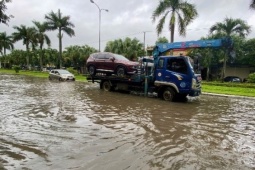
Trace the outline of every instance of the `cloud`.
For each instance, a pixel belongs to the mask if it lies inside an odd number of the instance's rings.
[[[72,45],[88,45],[98,49],[99,39],[99,11],[96,5],[90,2],[90,0],[77,0],[73,1],[67,0],[44,0],[42,3],[37,0],[17,0],[7,4],[7,13],[15,16],[16,17],[11,19],[8,26],[1,24],[0,27],[1,32],[6,31],[9,35],[16,30],[12,29],[14,25],[19,26],[22,24],[28,26],[33,26],[32,20],[40,21],[44,21],[45,15],[52,11],[56,12],[59,8],[63,15],[68,15],[71,17],[71,21],[75,26],[75,37],[68,37],[65,33],[63,39],[63,46],[66,47]],[[119,0],[94,0],[97,5],[101,8],[108,9],[110,12],[101,11],[101,49],[103,49],[107,41],[128,37],[132,38],[136,38],[143,42],[145,36],[145,45],[153,45],[158,37],[156,30],[156,23],[152,23],[151,16],[159,1],[141,0],[131,0],[127,1]],[[216,0],[212,1],[208,0],[188,0],[188,2],[195,4],[199,15],[187,28],[187,33],[186,37],[180,37],[176,31],[175,37],[175,41],[182,41],[197,40],[204,36],[207,36],[210,27],[217,22],[222,22],[227,17],[236,18],[240,18],[246,21],[250,25],[252,26],[252,32],[248,38],[255,38],[255,12],[249,9],[250,0]],[[52,48],[58,49],[57,31],[46,33],[50,36],[52,43]],[[166,24],[161,35],[170,39],[170,34],[167,28]],[[24,49],[22,42],[15,43],[15,48]]]

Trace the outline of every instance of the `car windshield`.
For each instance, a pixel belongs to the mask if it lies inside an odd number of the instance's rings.
[[[70,72],[66,70],[59,70],[57,71],[61,74],[70,74]]]
[[[130,61],[128,59],[121,55],[115,54],[114,55],[115,59],[120,60]]]

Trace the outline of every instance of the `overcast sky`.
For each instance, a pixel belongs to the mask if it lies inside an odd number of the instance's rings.
[[[28,26],[33,26],[32,20],[40,21],[44,21],[45,15],[52,11],[57,12],[59,8],[63,15],[71,17],[71,22],[75,25],[74,29],[75,33],[75,37],[68,37],[65,33],[63,40],[63,48],[72,45],[88,45],[98,49],[99,45],[99,11],[95,4],[91,3],[90,0],[12,0],[12,3],[7,3],[7,9],[6,13],[15,16],[10,21],[8,26],[0,24],[0,32],[6,31],[9,35],[14,32],[13,26],[19,26],[22,24]],[[103,51],[106,43],[109,41],[127,37],[139,39],[143,44],[144,40],[144,31],[145,33],[145,42],[146,46],[154,45],[158,37],[156,31],[156,23],[152,23],[152,13],[158,4],[160,0],[94,0],[100,8],[109,10],[109,12],[103,11],[101,13],[101,51]],[[198,40],[203,36],[207,36],[210,27],[217,22],[222,22],[227,16],[235,19],[239,18],[244,20],[251,26],[252,30],[248,38],[255,38],[255,10],[250,10],[249,7],[250,0],[186,0],[191,3],[194,3],[199,15],[187,28],[187,33],[186,37],[180,37],[176,31],[175,41],[183,41]],[[52,48],[58,49],[57,31],[47,32],[47,33],[51,40],[52,44]],[[170,40],[170,34],[165,24],[164,30],[160,37],[166,36]],[[15,44],[15,49],[25,49],[21,42]]]

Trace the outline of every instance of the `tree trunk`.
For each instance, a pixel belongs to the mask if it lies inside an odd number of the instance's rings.
[[[26,52],[27,50],[26,59],[27,65],[27,69],[29,69],[29,54],[28,56],[29,52],[29,44],[27,42],[26,47]]]
[[[174,35],[175,29],[174,31],[175,26],[174,22],[172,25],[171,23],[171,28],[170,33],[171,31],[171,37],[170,38],[172,44],[174,41]],[[173,50],[171,50],[170,53],[170,55],[173,55]]]
[[[42,45],[40,45],[40,54],[39,58],[40,62],[40,69],[42,72],[43,68],[43,60],[42,62],[43,54]]]
[[[209,81],[209,79],[210,67],[208,65],[207,70],[206,80]]]
[[[6,56],[6,48],[4,48],[4,68],[6,68],[6,61],[7,63]],[[0,68],[1,68],[1,67],[0,66]]]
[[[223,81],[224,77],[225,77],[226,65],[227,57],[227,53],[225,53],[224,56],[224,60],[222,72],[221,80]]]
[[[62,41],[61,28],[59,28],[59,67],[61,70],[62,66]]]

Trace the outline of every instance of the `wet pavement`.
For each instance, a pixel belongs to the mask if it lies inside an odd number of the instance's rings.
[[[255,169],[255,111],[254,100],[239,98],[229,98],[203,95],[196,98],[189,98],[187,102],[171,103],[159,99],[115,92],[105,92],[99,89],[97,84],[77,82],[64,82],[50,81],[46,79],[12,75],[0,75],[0,169],[49,170],[67,169],[84,170],[129,170],[188,169]]]

